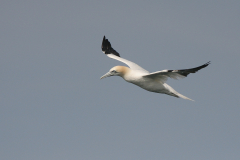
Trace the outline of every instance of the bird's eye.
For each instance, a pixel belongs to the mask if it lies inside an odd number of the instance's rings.
[[[118,73],[114,70],[110,71],[113,73]]]

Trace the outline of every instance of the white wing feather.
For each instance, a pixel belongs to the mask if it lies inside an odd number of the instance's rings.
[[[121,58],[119,53],[115,50],[112,48],[111,44],[108,40],[108,39],[105,38],[105,35],[103,38],[101,49],[102,48],[103,53],[105,53],[108,57],[122,62],[126,64],[133,70],[137,70],[144,73],[150,73],[138,65],[128,60]]]
[[[146,73],[150,73],[149,72],[133,62],[130,61],[125,59],[112,54],[107,54],[108,57],[119,61],[124,63],[130,67],[130,68],[134,70],[138,70]]]

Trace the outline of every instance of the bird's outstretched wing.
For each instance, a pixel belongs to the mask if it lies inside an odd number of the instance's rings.
[[[105,35],[103,38],[101,49],[102,48],[103,53],[104,53],[109,57],[116,60],[120,61],[128,65],[131,69],[136,70],[137,70],[141,71],[145,73],[150,73],[138,65],[128,60],[121,58],[119,53],[111,47],[111,43],[108,41],[109,40],[105,38]]]
[[[205,64],[198,67],[193,68],[189,69],[172,70],[165,70],[154,72],[144,76],[143,77],[155,79],[155,78],[158,79],[163,82],[166,82],[168,77],[175,79],[183,78],[187,77],[187,75],[191,73],[195,73],[199,70],[206,67],[210,64],[210,61]]]

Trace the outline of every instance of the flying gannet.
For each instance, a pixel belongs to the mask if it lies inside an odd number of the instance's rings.
[[[109,57],[111,58],[122,62],[129,66],[129,68],[125,66],[116,66],[110,69],[111,70],[100,78],[101,79],[111,76],[120,76],[126,81],[134,84],[148,91],[153,92],[165,94],[179,98],[180,97],[184,99],[190,100],[194,101],[193,100],[179,93],[167,84],[165,82],[167,81],[168,77],[175,79],[177,79],[187,77],[188,74],[197,72],[199,70],[206,67],[210,64],[210,61],[198,67],[189,69],[171,70],[164,70],[151,73],[144,69],[138,65],[128,60],[121,58],[119,53],[111,47],[111,43],[104,36],[103,39],[101,48],[102,48],[103,53],[104,53]]]

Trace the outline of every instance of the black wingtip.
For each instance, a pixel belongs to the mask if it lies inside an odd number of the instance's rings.
[[[200,66],[195,68],[189,69],[190,73],[196,73],[197,71],[206,67],[212,62],[210,61]]]
[[[120,57],[119,53],[112,48],[111,45],[111,43],[107,40],[109,39],[106,39],[105,35],[104,35],[101,48],[102,48],[102,51],[106,54],[113,54],[119,57]]]
[[[180,74],[186,77],[187,77],[187,75],[191,73],[195,73],[200,70],[208,66],[211,62],[211,61],[208,62],[198,67],[188,69],[174,70],[172,71],[178,71],[179,73]],[[173,70],[168,70],[171,71]]]
[[[211,65],[211,61],[208,62],[201,66],[203,66],[203,68],[204,68],[208,66],[210,63]]]
[[[208,63],[204,63],[207,65],[211,64],[211,61],[206,62]]]

